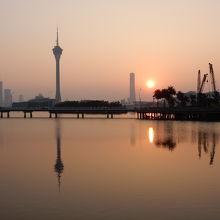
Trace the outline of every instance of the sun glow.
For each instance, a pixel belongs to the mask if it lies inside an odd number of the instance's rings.
[[[151,80],[150,80],[146,82],[146,86],[149,88],[153,88],[155,86],[155,82]]]
[[[153,143],[154,139],[154,130],[151,126],[148,130],[148,138],[150,143]]]

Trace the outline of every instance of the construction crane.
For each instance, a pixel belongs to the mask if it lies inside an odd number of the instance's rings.
[[[209,62],[210,75],[212,87],[212,92],[217,92],[216,87],[215,78],[214,74],[213,65],[210,63]]]
[[[204,88],[205,84],[208,74],[204,74],[203,77],[203,79],[201,83],[200,87],[198,91],[198,93],[202,93]]]
[[[197,92],[198,94],[201,86],[201,73],[199,69],[198,73],[197,86]]]

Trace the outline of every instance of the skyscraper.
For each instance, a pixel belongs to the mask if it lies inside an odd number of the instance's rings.
[[[0,81],[0,107],[4,106],[3,105],[3,83],[4,82]]]
[[[134,103],[136,101],[135,90],[135,73],[130,73],[130,96],[129,101],[130,103]]]
[[[59,46],[58,29],[57,30],[57,36],[56,45],[53,49],[53,53],[55,57],[56,63],[56,88],[55,103],[57,103],[61,102],[60,84],[60,58],[62,54],[63,49]]]
[[[11,107],[12,105],[12,94],[10,89],[5,89],[4,92],[4,106],[7,107]]]

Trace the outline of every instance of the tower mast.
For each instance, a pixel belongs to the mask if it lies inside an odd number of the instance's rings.
[[[197,86],[197,93],[199,93],[201,85],[201,73],[199,69],[198,73]]]

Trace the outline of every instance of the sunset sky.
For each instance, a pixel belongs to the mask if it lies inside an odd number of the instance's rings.
[[[55,61],[52,51],[56,38],[56,26],[59,25],[60,39],[60,45],[63,49],[63,54],[61,58],[61,95],[63,100],[99,99],[112,100],[120,100],[129,97],[129,72],[136,72],[136,87],[137,95],[141,87],[141,100],[151,100],[153,91],[157,88],[162,88],[172,85],[178,90],[187,91],[196,89],[197,72],[199,68],[204,73],[208,72],[208,62],[213,63],[216,76],[217,88],[220,89],[220,0],[107,0],[0,0],[1,53],[0,58],[0,79],[4,84],[4,88],[12,89],[16,101],[19,94],[23,94],[26,100],[36,95],[40,92],[46,96],[55,97]],[[153,90],[146,87],[146,80],[154,80],[156,85]]]

